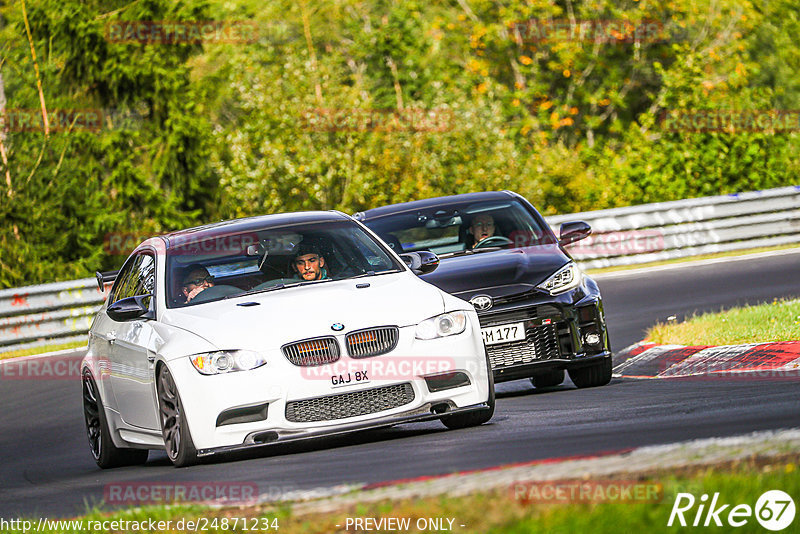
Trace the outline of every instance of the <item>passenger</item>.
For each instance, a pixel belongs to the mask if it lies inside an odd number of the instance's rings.
[[[199,264],[192,264],[186,269],[186,273],[183,278],[182,285],[182,293],[186,300],[187,304],[201,292],[207,288],[215,286],[214,280],[206,268]]]
[[[482,241],[495,235],[495,225],[493,217],[488,214],[481,214],[474,217],[467,232],[473,236],[474,241],[472,248],[476,247]]]
[[[325,260],[319,249],[315,246],[311,244],[301,244],[292,262],[291,266],[296,275],[306,281],[321,280],[329,278],[325,267]]]

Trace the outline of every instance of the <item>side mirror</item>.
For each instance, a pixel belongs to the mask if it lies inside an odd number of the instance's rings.
[[[566,245],[583,239],[587,237],[591,234],[591,229],[590,225],[583,221],[570,221],[562,224],[560,228],[559,245]]]
[[[95,275],[100,291],[103,292],[105,291],[105,284],[110,283],[115,281],[119,273],[119,270],[110,271],[104,272],[96,271]]]
[[[419,251],[401,254],[400,257],[415,274],[426,274],[435,270],[439,264],[439,259],[434,253],[427,251]]]
[[[109,317],[113,320],[119,322],[127,321],[138,318],[153,319],[154,315],[150,308],[150,304],[152,300],[152,295],[142,295],[122,299],[110,305],[106,311]]]

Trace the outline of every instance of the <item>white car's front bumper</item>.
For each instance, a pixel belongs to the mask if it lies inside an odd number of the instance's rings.
[[[352,359],[343,351],[338,362],[317,367],[299,367],[290,363],[278,349],[267,354],[268,364],[254,370],[208,376],[202,375],[193,367],[188,357],[171,360],[168,364],[178,387],[190,433],[198,453],[204,455],[245,447],[333,434],[355,430],[437,418],[443,413],[454,413],[463,409],[479,409],[487,403],[489,393],[487,361],[476,320],[472,322],[463,334],[431,340],[415,340],[413,327],[401,328],[398,346],[389,354],[363,359]],[[431,393],[424,377],[444,372],[462,372],[469,380],[468,384]],[[367,371],[367,381],[355,383],[355,371]],[[331,376],[346,378],[350,377],[350,383],[334,385]],[[345,346],[343,336],[336,336],[341,347]],[[309,412],[317,413],[307,422]],[[292,403],[306,401],[302,406]]]

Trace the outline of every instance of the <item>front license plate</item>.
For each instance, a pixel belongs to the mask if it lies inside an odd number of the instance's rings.
[[[483,339],[485,346],[516,341],[525,340],[525,331],[524,322],[508,324],[481,329]]]
[[[355,384],[369,383],[370,379],[366,370],[360,371],[353,371],[331,376],[331,383],[332,387],[340,387]]]

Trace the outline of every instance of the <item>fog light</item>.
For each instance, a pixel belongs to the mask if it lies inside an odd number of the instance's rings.
[[[595,333],[589,333],[584,336],[584,343],[588,345],[596,345],[600,344],[600,335]]]

